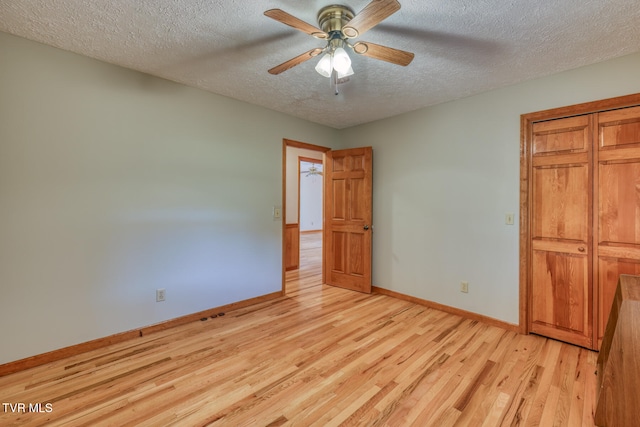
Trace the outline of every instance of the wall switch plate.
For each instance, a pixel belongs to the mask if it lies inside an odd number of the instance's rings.
[[[279,220],[281,217],[281,208],[277,206],[274,206],[273,209],[272,213],[274,221],[275,220]]]
[[[469,291],[468,289],[469,283],[465,281],[462,281],[460,284],[460,291],[464,293],[468,293]]]
[[[157,289],[156,292],[156,302],[161,302],[165,301],[166,294],[165,289]]]
[[[509,213],[505,214],[505,224],[508,225],[514,225],[515,217],[516,216],[512,213]]]

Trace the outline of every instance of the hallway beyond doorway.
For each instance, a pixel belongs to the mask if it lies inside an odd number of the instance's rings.
[[[322,231],[316,231],[312,232],[300,233],[300,261],[298,270],[286,271],[285,290],[287,295],[294,292],[313,286],[317,286],[322,284]]]

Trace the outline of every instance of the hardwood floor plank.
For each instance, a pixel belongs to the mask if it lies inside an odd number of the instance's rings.
[[[286,272],[286,296],[229,311],[225,316],[185,324],[1,377],[0,386],[3,403],[51,403],[52,413],[0,411],[0,426],[286,426],[290,425],[347,426],[591,426],[595,407],[596,353],[534,335],[524,336],[501,328],[381,294],[361,294],[321,284],[321,258],[319,234],[308,233],[301,245],[300,270]]]
[[[573,386],[573,392],[571,396],[571,400],[567,425],[571,427],[582,427],[583,407],[585,400],[584,391],[585,393],[585,386],[588,368],[585,363],[588,358],[588,353],[585,349],[580,349],[573,378],[575,382]]]
[[[498,396],[490,410],[484,421],[481,425],[483,427],[490,427],[500,425],[502,417],[510,399],[509,395],[501,392]]]
[[[480,372],[474,377],[472,382],[459,398],[454,405],[454,409],[455,408],[462,412],[465,408],[484,380],[490,373],[495,367],[495,361],[487,360],[484,365]]]
[[[540,378],[544,369],[541,365],[537,365],[530,371],[530,375],[525,384],[527,384],[521,394],[516,392],[512,401],[511,410],[508,410],[505,415],[505,420],[512,420],[509,424],[512,427],[524,425],[532,405],[532,401],[538,387]]]
[[[536,427],[542,425],[541,420],[544,410],[548,407],[553,407],[554,412],[557,405],[557,396],[555,401],[551,393],[551,384],[553,379],[556,374],[555,367],[563,344],[548,339],[546,343],[548,348],[540,362],[544,369],[538,388],[528,415],[524,422],[527,427]]]
[[[516,363],[511,370],[505,364],[505,371],[509,377],[504,381],[497,385],[500,390],[511,394],[511,398],[504,414],[503,420],[511,420],[508,424],[514,426],[520,425],[527,416],[532,405],[532,401],[537,389],[544,368],[538,364],[539,358],[542,353],[544,347],[542,342],[536,339],[532,340],[530,336],[525,336],[519,335],[513,340],[519,343],[513,353],[519,355],[515,358]]]

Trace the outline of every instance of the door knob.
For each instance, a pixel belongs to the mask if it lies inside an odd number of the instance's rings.
[[[365,224],[363,228],[365,229],[363,230],[368,230],[369,229],[369,225],[367,225]]]

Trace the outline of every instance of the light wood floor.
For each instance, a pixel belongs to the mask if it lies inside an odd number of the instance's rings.
[[[310,249],[303,244],[302,270],[287,274],[287,297],[227,313],[222,317],[196,322],[0,378],[0,401],[8,403],[51,403],[51,413],[14,413],[0,408],[0,426],[95,426],[104,425],[195,426],[364,425],[411,426],[592,426],[595,392],[595,366],[597,353],[537,336],[524,336],[387,296],[361,294],[321,285],[318,248]]]

